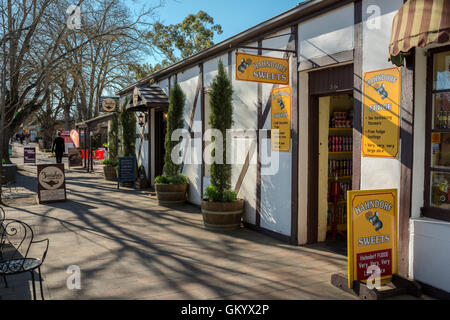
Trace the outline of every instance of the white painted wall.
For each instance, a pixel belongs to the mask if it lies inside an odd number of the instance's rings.
[[[292,138],[291,141],[291,152],[272,152],[269,139],[268,138],[265,150],[261,147],[261,153],[263,152],[274,160],[278,157],[279,161],[278,169],[275,174],[262,175],[261,180],[261,219],[260,224],[263,228],[289,236],[291,233],[291,186],[292,164]],[[286,49],[288,44],[289,38],[290,29],[284,29],[270,36],[281,35],[286,35],[280,37],[264,40],[262,46],[265,48]],[[264,110],[267,103],[271,97],[271,92],[272,88],[280,86],[271,84],[262,84],[262,109]],[[263,51],[262,55],[279,58],[283,58],[284,53],[275,51]],[[271,114],[270,111],[263,128],[266,129],[271,129]],[[290,64],[290,70],[291,74],[296,71],[294,66]]]
[[[362,64],[363,73],[376,70],[393,67],[392,63],[387,60],[388,56],[388,49],[393,19],[397,11],[403,4],[403,0],[363,0],[362,4],[363,14],[363,66]],[[361,157],[361,190],[382,189],[393,188],[398,189],[400,195],[400,159],[394,159]],[[370,10],[375,4],[380,10],[379,22],[380,22],[379,28],[373,28],[371,21],[372,15]]]
[[[188,193],[188,200],[192,203],[199,205],[201,204],[201,164],[200,160],[201,154],[201,143],[196,144],[194,140],[191,140],[191,147],[186,156],[186,162],[183,168],[183,174],[189,178],[190,182]],[[188,130],[191,115],[194,105],[195,99],[199,78],[200,68],[197,66],[178,73],[178,83],[186,96],[186,100],[184,108],[184,128]],[[195,130],[201,133],[201,124],[199,123],[201,120],[201,99],[200,92],[196,104],[194,119]]]
[[[300,62],[303,61],[353,49],[354,45],[354,12],[353,3],[305,22],[299,25],[299,36]]]
[[[231,76],[233,88],[233,118],[234,120],[233,129],[257,129],[257,84],[252,82],[236,81],[236,71],[235,67],[236,61],[235,51],[233,51],[231,64],[232,74]],[[241,186],[238,196],[246,200],[243,220],[252,224],[256,224],[256,190],[257,168],[257,158],[255,152]],[[241,172],[243,164],[237,164],[232,166],[232,187],[235,186]],[[242,149],[244,160],[250,146],[249,143],[245,149]],[[228,65],[227,58],[223,60],[225,65]],[[248,50],[248,53],[257,54],[254,51]],[[251,43],[250,46],[257,46],[257,43]]]
[[[428,284],[445,291],[450,292],[450,277],[449,273],[450,259],[450,223],[432,219],[421,218],[419,219],[413,219],[411,223],[411,238],[413,241],[413,269],[414,279]]]

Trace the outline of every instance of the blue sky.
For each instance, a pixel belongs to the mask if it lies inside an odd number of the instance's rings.
[[[276,1],[272,0],[180,0],[165,0],[165,5],[157,10],[160,20],[166,24],[173,24],[181,22],[188,14],[195,13],[201,10],[205,11],[214,18],[216,24],[220,24],[223,30],[222,34],[215,37],[214,42],[217,43],[273,17],[294,7],[304,0],[280,0]],[[148,6],[158,1],[132,0],[125,0],[130,7],[137,6],[144,4]]]

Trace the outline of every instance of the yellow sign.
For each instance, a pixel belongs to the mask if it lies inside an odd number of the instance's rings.
[[[399,67],[364,73],[363,118],[362,156],[369,157],[375,157],[398,158],[399,154],[400,122],[401,75]]]
[[[289,60],[248,54],[238,52],[236,55],[236,80],[269,83],[287,85],[289,84]]]
[[[290,152],[290,142],[291,136],[290,132],[291,128],[291,87],[285,87],[283,88],[276,88],[272,89],[271,98],[271,151],[287,152]]]
[[[439,133],[432,133],[432,143],[439,143],[437,144],[441,143],[441,134]]]
[[[378,277],[382,281],[389,281],[392,275],[397,273],[398,269],[398,251],[397,228],[397,189],[387,189],[387,190],[347,191],[348,256],[348,272],[349,288],[353,288],[353,281],[358,280],[364,282],[370,279]]]

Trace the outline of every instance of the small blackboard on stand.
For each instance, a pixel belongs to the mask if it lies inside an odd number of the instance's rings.
[[[120,186],[120,182],[132,182],[133,184],[133,188],[136,188],[136,157],[120,157],[118,160],[118,177],[117,181],[118,181],[117,187],[119,190]]]

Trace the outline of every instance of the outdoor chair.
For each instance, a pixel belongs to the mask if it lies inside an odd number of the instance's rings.
[[[3,208],[0,205],[0,231],[1,233],[1,228],[3,221],[6,217],[6,214]]]
[[[33,299],[36,300],[36,295],[34,271],[37,269],[39,274],[39,280],[42,300],[44,300],[41,271],[40,268],[46,257],[49,245],[49,240],[47,239],[36,241],[34,239],[34,233],[31,227],[27,224],[18,220],[4,218],[1,225],[0,236],[0,276],[2,276],[5,282],[5,286],[7,289],[8,285],[6,277],[27,272],[31,273],[33,293]],[[39,246],[39,243],[44,248],[43,253],[40,258],[30,257],[30,251]]]

